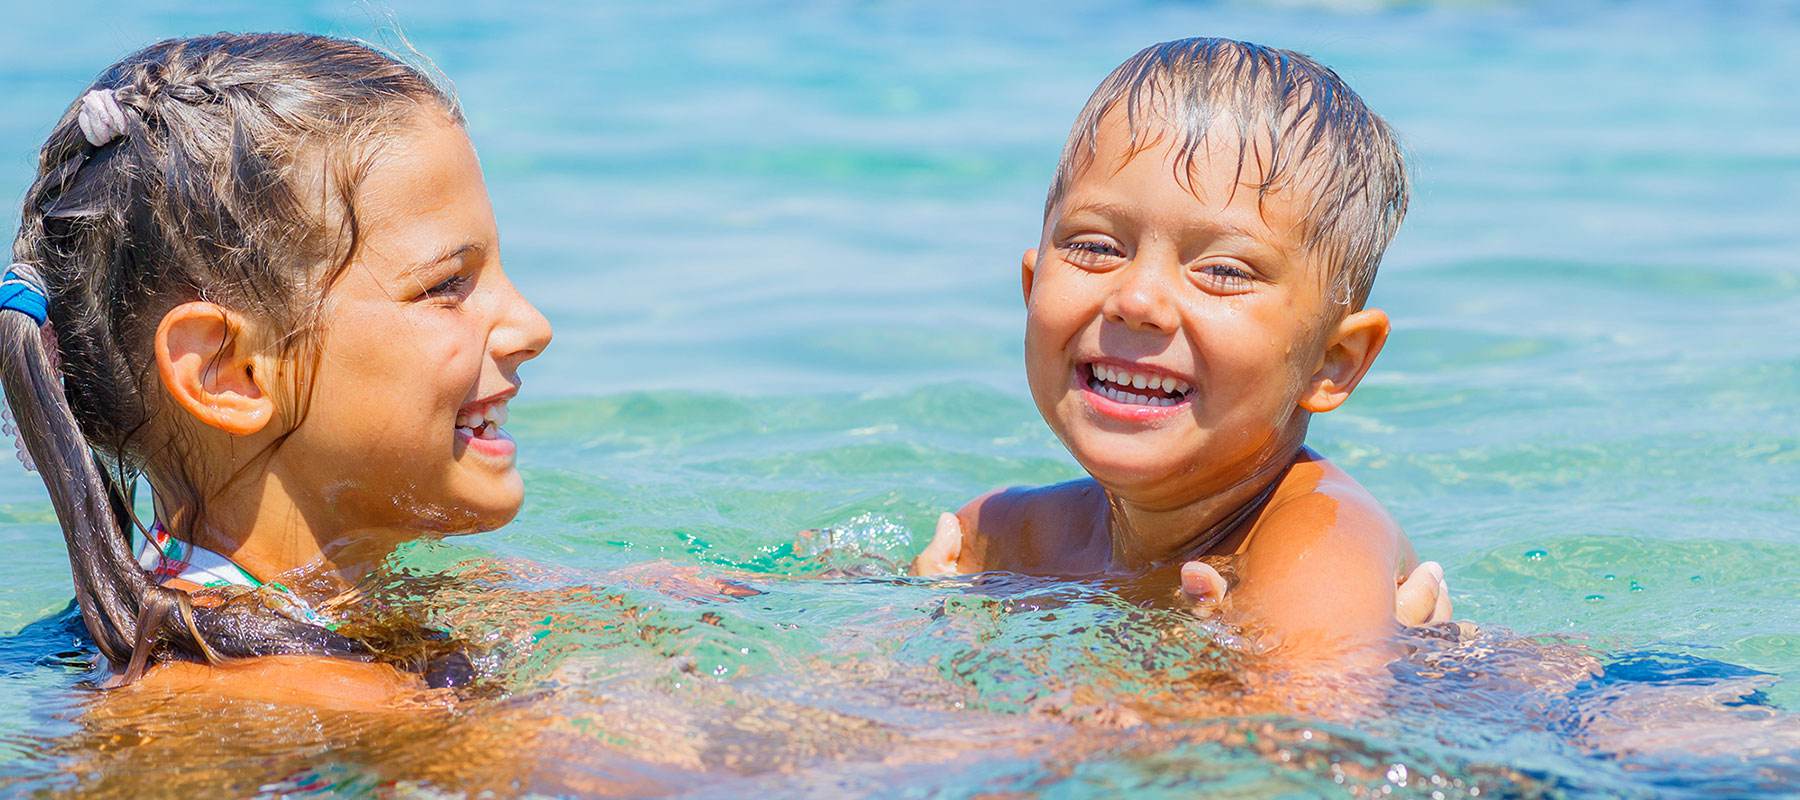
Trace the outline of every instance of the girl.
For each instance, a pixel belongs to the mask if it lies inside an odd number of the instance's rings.
[[[65,536],[80,612],[116,683],[196,684],[256,697],[353,703],[453,681],[452,659],[399,658],[351,629],[329,603],[409,538],[490,530],[513,518],[523,497],[512,441],[501,429],[519,368],[550,342],[550,325],[507,281],[483,179],[455,100],[419,70],[358,43],[302,34],[219,35],[159,42],[109,67],[60,121],[43,147],[0,296],[0,367],[22,448],[45,480]],[[133,493],[141,479],[151,489],[153,518],[138,519]]]

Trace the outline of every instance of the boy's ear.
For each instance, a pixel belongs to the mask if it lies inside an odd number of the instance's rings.
[[[1038,251],[1035,247],[1026,250],[1022,256],[1021,265],[1021,280],[1023,297],[1028,305],[1034,278],[1035,265],[1037,260]]]
[[[1312,377],[1307,393],[1301,397],[1300,406],[1309,412],[1322,413],[1334,410],[1346,400],[1370,368],[1381,350],[1390,331],[1390,320],[1381,309],[1365,309],[1347,315],[1340,321],[1328,339],[1321,364]]]
[[[256,333],[242,317],[214,303],[189,302],[169,310],[159,323],[152,346],[162,386],[176,405],[204,424],[237,437],[251,435],[263,429],[275,415],[274,400],[264,385],[274,365],[260,355]]]

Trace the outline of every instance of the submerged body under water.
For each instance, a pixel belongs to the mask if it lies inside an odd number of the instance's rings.
[[[768,792],[777,796],[995,793],[1189,795],[1197,785],[1248,798],[1282,793],[1444,797],[1656,794],[1670,789],[1779,797],[1800,780],[1800,718],[1776,708],[1766,695],[1775,675],[1678,652],[1603,653],[1571,640],[1444,626],[1413,631],[1386,672],[1321,687],[1303,675],[1268,675],[1232,633],[1184,613],[1121,599],[1130,588],[993,573],[933,582],[892,575],[877,523],[836,529],[833,551],[776,554],[793,569],[765,576],[652,561],[602,575],[480,557],[442,565],[448,547],[420,546],[399,561],[424,565],[372,577],[348,624],[422,623],[451,635],[476,667],[456,696],[437,691],[387,713],[331,712],[154,692],[68,694],[8,743],[42,748],[36,769],[12,772],[13,786],[86,796],[220,792],[232,795],[435,791],[605,795]],[[72,607],[9,638],[7,648],[51,652],[37,664],[72,681],[90,673],[95,657]]]
[[[1800,111],[1786,82],[1800,71],[1800,14],[1789,4],[1147,3],[1108,7],[1026,4],[529,8],[393,6],[412,40],[456,81],[496,204],[510,274],[557,325],[557,343],[528,369],[511,417],[529,493],[525,513],[503,532],[407,547],[370,591],[377,611],[443,628],[468,646],[477,676],[462,700],[382,714],[322,712],[203,698],[102,694],[85,686],[96,655],[70,613],[67,558],[36,475],[0,467],[0,794],[608,793],[965,796],[987,793],[1440,796],[1790,796],[1799,782],[1800,631],[1795,466],[1800,463],[1800,228]],[[1068,126],[1096,81],[1139,46],[1187,34],[1235,36],[1310,52],[1339,71],[1403,136],[1418,193],[1374,290],[1396,329],[1373,373],[1344,409],[1316,419],[1308,442],[1380,497],[1425,557],[1443,562],[1468,635],[1444,629],[1410,636],[1406,654],[1339,708],[1271,709],[1268,676],[1225,630],[1138,602],[1127,586],[992,575],[932,583],[899,576],[941,512],[995,486],[1063,481],[1077,472],[1024,395],[1018,253],[1036,241],[1044,191]],[[17,113],[0,120],[0,186],[24,188],[41,135],[100,67],[153,38],[229,28],[370,32],[363,10],[296,3],[208,11],[155,3],[84,10],[63,5],[9,9],[21,42],[0,50],[0,78]],[[724,598],[692,586],[730,576],[760,593]],[[805,528],[832,529],[830,552],[795,545]]]

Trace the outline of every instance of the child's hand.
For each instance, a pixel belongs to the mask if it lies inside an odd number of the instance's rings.
[[[1396,618],[1402,625],[1410,627],[1436,624],[1451,620],[1452,604],[1441,566],[1435,562],[1422,562],[1398,587],[1396,593]],[[1189,601],[1196,604],[1216,603],[1224,599],[1228,584],[1216,569],[1202,561],[1191,561],[1183,564],[1181,571],[1181,593]],[[942,538],[942,523],[938,538]]]
[[[933,538],[926,548],[913,560],[910,569],[912,575],[929,577],[958,574],[960,570],[958,564],[963,544],[963,532],[959,518],[955,513],[946,512],[939,516]]]
[[[1452,605],[1442,567],[1435,562],[1423,562],[1398,585],[1396,592],[1396,617],[1401,624],[1409,627],[1429,625],[1450,621],[1452,613]]]
[[[1215,568],[1201,561],[1191,561],[1182,565],[1180,573],[1181,583],[1181,592],[1184,598],[1195,604],[1216,603],[1223,600],[1227,590],[1227,582]]]

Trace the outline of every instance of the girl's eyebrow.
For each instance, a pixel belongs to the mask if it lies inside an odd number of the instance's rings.
[[[436,256],[407,268],[401,277],[409,278],[445,262],[459,258],[468,253],[485,251],[485,244],[478,242],[468,242],[458,245],[449,247]]]

